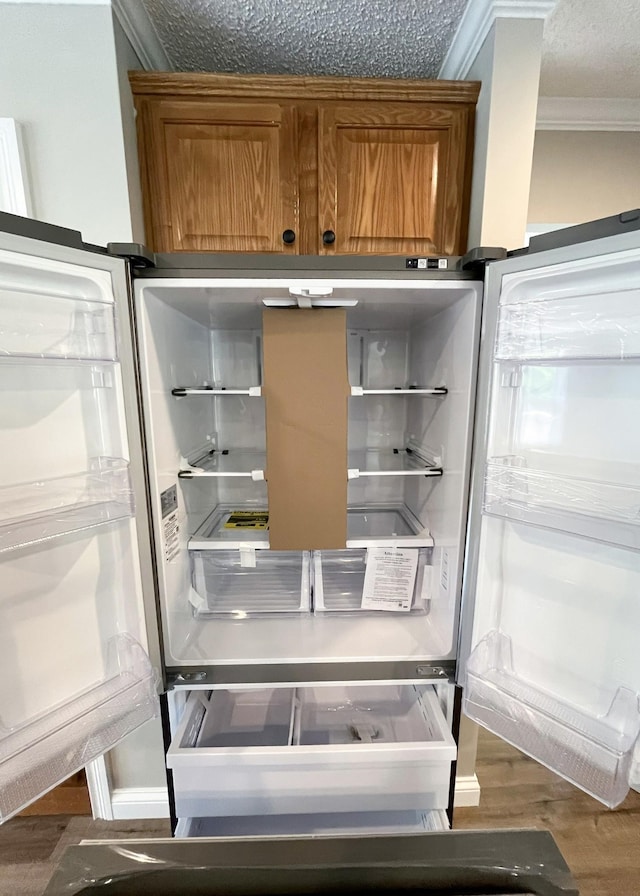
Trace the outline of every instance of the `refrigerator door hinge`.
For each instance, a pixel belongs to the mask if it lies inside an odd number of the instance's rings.
[[[507,258],[507,250],[500,247],[477,247],[470,250],[457,261],[457,270],[462,271],[473,271],[482,274],[486,265],[491,262],[503,260]]]
[[[136,243],[107,243],[107,254],[128,260],[134,269],[143,269],[157,266],[155,253],[142,244]]]

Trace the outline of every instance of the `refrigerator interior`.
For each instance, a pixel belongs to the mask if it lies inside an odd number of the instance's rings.
[[[627,252],[504,276],[499,314],[491,392],[490,428],[484,490],[472,654],[468,660],[465,687],[465,712],[611,806],[620,802],[628,790],[630,768],[640,729],[640,654],[636,637],[640,627],[640,297],[637,287],[640,265],[637,254]]]
[[[0,385],[3,395],[0,432],[0,452],[7,461],[0,472],[0,557],[3,585],[0,600],[0,666],[5,683],[0,700],[0,819],[6,818],[96,757],[156,712],[153,672],[139,640],[144,639],[134,516],[134,494],[130,476],[120,363],[116,338],[118,324],[110,272],[0,250]]]
[[[449,658],[454,656],[466,505],[481,284],[463,280],[348,280],[345,276],[312,284],[331,292],[330,302],[348,303],[348,365],[352,396],[349,400],[349,517],[346,562],[351,574],[338,575],[341,557],[268,551],[268,529],[253,520],[254,529],[243,527],[241,513],[267,511],[261,347],[263,302],[294,302],[294,292],[310,283],[279,279],[141,279],[134,283],[155,528],[160,535],[158,555],[166,666],[175,667],[194,665]],[[418,583],[408,612],[363,611],[361,605],[365,548],[378,545],[420,549]],[[321,579],[325,602],[314,606],[314,583]],[[322,310],[292,308],[291,314],[322,314]],[[175,515],[166,512],[173,494],[178,502]]]

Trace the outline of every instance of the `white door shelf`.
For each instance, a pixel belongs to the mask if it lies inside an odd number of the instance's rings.
[[[422,812],[411,811],[367,812],[223,817],[179,819],[175,834],[177,838],[200,837],[235,837],[267,839],[277,837],[290,839],[298,837],[346,837],[379,836],[397,834],[419,834],[431,831],[449,831],[449,822],[445,810],[435,810]]]
[[[607,805],[613,808],[623,800],[629,789],[629,775],[635,746],[640,734],[640,695],[624,688],[618,688],[607,715],[599,716],[582,711],[522,679],[514,666],[511,640],[497,630],[488,634],[476,647],[467,662],[463,696],[465,713],[491,730],[499,730],[501,736]]]
[[[448,394],[448,389],[444,386],[428,388],[424,387],[414,386],[387,388],[368,388],[360,386],[351,386],[351,397],[360,397],[370,395],[406,395],[434,397],[440,397]]]
[[[254,386],[246,388],[223,387],[205,386],[199,387],[176,387],[171,390],[171,394],[177,398],[197,396],[237,396],[262,397],[262,386]]]
[[[237,550],[191,551],[193,589],[192,602],[197,617],[222,616],[241,618],[257,615],[310,612],[310,553],[287,551],[282,552],[262,551],[256,553],[252,548],[246,549]]]
[[[110,647],[111,675],[62,705],[14,729],[0,728],[0,822],[19,811],[52,786],[80,769],[112,747],[127,734],[157,714],[158,704],[155,688],[155,674],[143,649],[131,637],[122,635],[112,641]]]
[[[430,533],[405,504],[371,503],[347,507],[347,548],[354,548],[390,544],[411,547],[433,547],[434,541]],[[268,509],[247,504],[240,506],[219,503],[190,539],[188,547],[190,551],[226,549],[237,549],[248,546],[258,549],[269,549],[268,521],[263,527],[261,523],[255,524],[255,519],[248,519],[244,527],[241,520],[234,522],[233,516],[239,513],[245,514],[268,515]]]
[[[134,512],[134,499],[127,462],[117,458],[97,458],[91,470],[74,475],[8,486],[0,489],[0,553],[44,543],[67,534],[88,530],[132,516]]]
[[[113,361],[117,360],[115,315],[113,303],[87,297],[77,297],[63,294],[31,292],[17,289],[0,288],[0,309],[2,313],[3,323],[0,333],[0,357],[29,359]]]
[[[640,357],[640,291],[636,288],[607,293],[606,298],[600,293],[589,294],[577,292],[562,298],[553,297],[536,300],[528,297],[509,302],[508,295],[500,309],[495,360],[526,361],[578,360],[598,359],[621,360]]]
[[[367,549],[340,551],[314,551],[313,556],[313,599],[314,613],[321,614],[345,613],[357,615],[366,614],[378,615],[393,611],[361,608],[367,557]],[[427,611],[429,596],[427,589],[430,579],[431,568],[428,564],[432,552],[428,549],[416,549],[418,556],[418,565],[410,611],[398,611],[401,615],[414,614],[423,614]]]
[[[493,458],[486,466],[484,513],[567,532],[605,542],[636,549],[640,549],[640,488],[608,482],[601,482],[570,475],[552,473],[520,466],[512,458]],[[603,467],[603,476],[608,471]]]
[[[200,692],[192,693],[167,755],[167,763],[173,772],[178,817],[403,811],[447,808],[450,768],[457,751],[433,688],[423,685],[379,685],[238,691],[213,691],[208,699]]]
[[[255,481],[264,481],[264,472],[266,465],[266,456],[265,452],[242,449],[216,449],[195,461],[192,466],[185,458],[178,474],[179,478],[188,479],[203,477],[238,477],[249,478]]]

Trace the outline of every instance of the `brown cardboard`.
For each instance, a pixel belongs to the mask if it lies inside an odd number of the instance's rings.
[[[346,546],[347,520],[347,421],[349,388],[347,367],[346,312],[342,309],[295,309],[265,309],[263,313],[263,347],[264,361],[263,394],[265,399],[267,456],[266,473],[268,490],[270,547],[276,550],[340,549]]]

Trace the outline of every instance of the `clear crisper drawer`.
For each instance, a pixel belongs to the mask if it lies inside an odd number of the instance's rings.
[[[197,616],[241,616],[292,613],[302,613],[310,611],[310,552],[282,552],[241,550],[191,551],[193,597],[192,602]]]
[[[367,549],[348,549],[350,550],[318,551],[313,553],[313,598],[314,612],[318,614],[335,613],[349,613],[358,614],[371,613],[378,615],[382,612],[394,612],[393,609],[378,610],[362,608],[363,592],[367,559]],[[430,563],[432,548],[415,548],[418,555],[417,571],[410,610],[397,610],[401,615],[426,613],[429,603]]]
[[[432,686],[395,685],[328,687],[215,692],[208,698],[202,691],[191,695],[166,758],[173,775],[178,817],[244,816],[349,812],[424,811],[447,808],[451,764],[456,754],[456,748]]]

